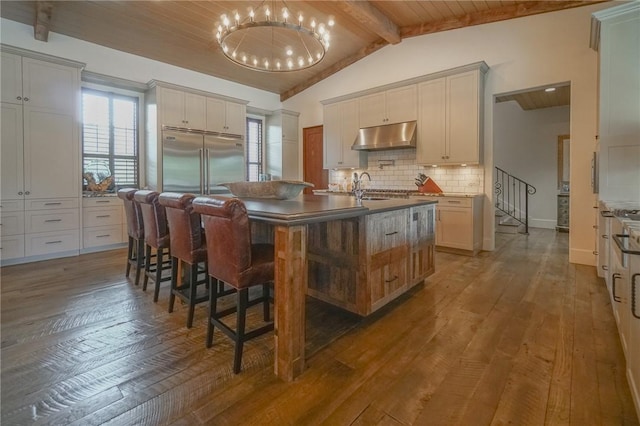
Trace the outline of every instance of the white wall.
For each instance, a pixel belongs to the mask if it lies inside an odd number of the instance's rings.
[[[397,45],[385,47],[284,102],[283,108],[300,112],[300,127],[322,124],[322,107],[319,101],[386,84],[484,60],[489,66],[485,89],[485,172],[484,189],[491,202],[485,203],[484,249],[493,249],[494,242],[492,202],[493,198],[492,182],[493,160],[493,98],[495,94],[504,93],[561,82],[571,82],[571,114],[570,133],[572,137],[571,165],[572,175],[570,250],[570,262],[595,265],[595,236],[592,227],[595,222],[595,195],[590,192],[590,163],[595,144],[597,116],[597,53],[589,48],[590,22],[592,12],[612,6],[605,3],[410,38]]]
[[[149,59],[119,51],[52,32],[49,33],[48,43],[35,40],[33,36],[33,27],[5,19],[0,19],[0,42],[12,46],[79,62],[87,64],[85,70],[97,73],[129,80],[141,83],[146,83],[153,79],[176,84],[196,89],[249,101],[249,106],[269,110],[275,110],[281,107],[279,95],[253,88]]]
[[[557,136],[570,133],[570,107],[558,107],[527,111],[523,110],[515,101],[496,103],[494,110],[494,165],[533,185],[537,191],[530,199],[530,226],[554,229],[557,221],[556,199],[558,194],[557,171]]]

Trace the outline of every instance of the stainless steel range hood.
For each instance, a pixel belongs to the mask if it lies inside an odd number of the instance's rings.
[[[416,148],[416,133],[417,121],[406,122],[379,126],[364,128],[360,129],[351,149],[367,151],[397,149]]]

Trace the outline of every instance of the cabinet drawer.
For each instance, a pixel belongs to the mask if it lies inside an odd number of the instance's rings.
[[[113,225],[118,225],[122,223],[122,212],[121,207],[117,206],[113,207],[99,207],[83,208],[83,226],[86,227]]]
[[[0,255],[0,260],[12,259],[24,257],[25,251],[25,240],[23,235],[18,235],[14,236],[4,236],[1,238]]]
[[[43,255],[53,253],[80,249],[79,248],[79,230],[70,230],[72,231],[56,232],[50,232],[26,235],[25,240],[25,255],[30,256]]]
[[[96,227],[92,228],[87,228],[83,230],[83,247],[86,248],[96,247],[114,244],[118,244],[123,242],[122,225],[118,224],[117,225]]]
[[[367,227],[368,249],[369,255],[372,255],[406,244],[407,236],[408,210],[397,210],[392,212],[379,213],[366,216],[367,220]]]
[[[83,203],[83,207],[101,207],[122,206],[123,204],[122,200],[115,196],[113,197],[95,197],[83,198],[82,205]]]
[[[17,211],[23,211],[24,209],[24,201],[22,200],[2,200],[0,204],[0,209],[1,207],[2,212]]]
[[[15,235],[24,234],[24,214],[22,211],[16,212],[5,212],[3,211],[1,215],[1,226],[0,230],[3,236]]]
[[[25,200],[25,210],[39,210],[60,209],[64,209],[79,208],[79,200],[76,198],[67,198],[65,199],[47,199],[29,200]]]
[[[466,198],[444,197],[437,198],[438,204],[440,206],[464,207],[471,207],[473,199],[465,197]]]
[[[79,214],[77,209],[64,209],[61,210],[25,211],[25,225],[26,233],[31,233],[53,231],[79,229]]]

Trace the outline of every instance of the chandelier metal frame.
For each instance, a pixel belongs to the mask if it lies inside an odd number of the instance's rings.
[[[276,9],[274,0],[271,9],[265,0],[256,8],[251,10],[247,16],[242,19],[237,11],[232,14],[234,18],[233,23],[224,13],[220,18],[220,22],[217,26],[216,39],[225,57],[236,64],[249,69],[264,72],[293,72],[307,69],[320,63],[328,50],[330,37],[328,27],[334,26],[333,18],[329,17],[329,24],[317,23],[314,18],[310,22],[310,28],[303,25],[304,19],[301,13],[297,14],[297,23],[289,22],[290,10],[284,1],[282,1],[282,20],[275,19],[272,15]],[[257,47],[248,46],[245,42],[247,34],[253,30],[271,28],[271,46],[267,54],[254,52]],[[292,31],[292,43],[297,45],[298,52],[288,45],[281,53],[274,53],[275,31]],[[264,16],[262,20],[255,20],[257,14]]]

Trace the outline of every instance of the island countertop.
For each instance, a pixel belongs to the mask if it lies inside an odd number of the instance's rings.
[[[359,216],[381,212],[409,208],[415,206],[437,203],[435,201],[417,198],[412,199],[363,200],[359,205],[354,197],[331,197],[312,195],[301,195],[295,198],[286,200],[251,198],[241,198],[245,204],[251,219],[261,220],[276,224],[295,225],[322,222]]]

